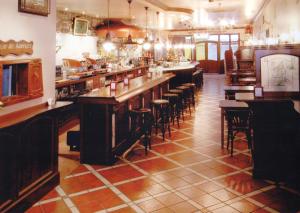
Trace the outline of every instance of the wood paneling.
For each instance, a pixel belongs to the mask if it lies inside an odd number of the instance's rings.
[[[57,105],[51,108],[45,105],[41,105],[0,117],[0,171],[0,212],[23,212],[52,189],[59,183],[58,160],[58,120],[63,108],[68,106],[72,103],[57,103]]]

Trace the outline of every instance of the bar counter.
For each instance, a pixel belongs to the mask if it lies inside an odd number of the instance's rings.
[[[181,85],[181,84],[188,83],[192,83],[193,79],[193,72],[194,74],[197,70],[197,66],[200,64],[198,63],[188,63],[190,64],[185,64],[172,67],[165,68],[161,68],[164,73],[172,73],[176,75],[176,77],[171,80],[170,84],[172,88],[174,88]]]
[[[111,91],[110,87],[102,88],[93,91],[85,95],[79,96],[78,101],[80,105],[80,123],[80,157],[81,163],[96,164],[105,164],[110,165],[114,163],[116,159],[116,157],[122,155],[126,150],[132,146],[135,142],[130,140],[131,124],[130,126],[129,110],[143,107],[150,108],[150,104],[153,99],[160,99],[163,93],[169,90],[169,81],[176,75],[169,73],[167,74],[159,75],[155,75],[150,78],[146,76],[138,77],[129,81],[129,86],[124,86],[123,81],[122,83],[118,83],[115,91]]]
[[[103,87],[95,90],[91,92],[80,96],[79,99],[81,103],[90,102],[93,98],[92,102],[97,101],[97,103],[103,103],[104,100],[105,102],[106,103],[115,104],[123,102],[129,99],[154,87],[167,81],[168,81],[174,77],[174,75],[169,73],[169,74],[160,75],[158,74],[149,78],[147,76],[143,76],[130,80],[129,86],[125,86],[123,82],[122,83],[118,83],[115,91],[111,91],[109,86],[107,87]]]

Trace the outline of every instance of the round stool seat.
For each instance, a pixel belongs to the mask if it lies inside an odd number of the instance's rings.
[[[155,99],[157,100],[153,100],[152,103],[156,105],[160,105],[169,104],[169,101],[164,99]]]
[[[164,96],[162,97],[169,97],[167,98],[172,97],[178,97],[178,94],[172,93],[166,93],[162,95]]]
[[[196,84],[192,83],[184,83],[186,84],[182,84],[182,86],[195,87],[196,87]]]
[[[190,87],[188,86],[179,86],[177,87],[176,88],[176,89],[185,90],[190,89]]]
[[[172,89],[168,91],[170,92],[169,93],[181,94],[184,92],[182,90],[178,89]]]
[[[151,109],[147,108],[142,108],[136,111],[139,111],[141,113],[151,113],[152,112]]]

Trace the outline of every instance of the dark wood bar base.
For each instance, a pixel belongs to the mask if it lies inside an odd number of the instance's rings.
[[[144,76],[131,80],[128,89],[124,88],[123,83],[119,84],[117,89],[112,96],[109,88],[104,88],[95,94],[92,93],[85,95],[79,97],[78,101],[81,105],[81,144],[80,157],[81,163],[96,164],[104,164],[109,165],[114,163],[117,157],[129,148],[135,141],[130,141],[129,137],[130,131],[130,127],[129,110],[144,107],[150,107],[150,102],[155,98],[160,98],[163,92],[168,91],[169,80],[175,76],[172,74],[165,74],[165,75],[154,77],[150,79]]]
[[[0,193],[0,212],[23,212],[51,190],[59,183],[58,158],[58,120],[63,110],[71,104],[69,101],[64,103],[58,103],[53,107],[49,107],[45,104],[39,105],[25,110],[0,117]]]

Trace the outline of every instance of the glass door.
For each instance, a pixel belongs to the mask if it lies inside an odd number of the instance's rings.
[[[207,42],[207,72],[210,73],[219,73],[219,61],[218,63],[219,55],[219,49],[218,42],[209,42],[211,41]]]

